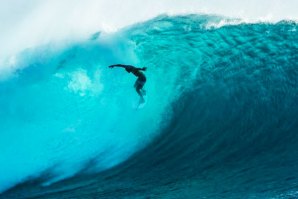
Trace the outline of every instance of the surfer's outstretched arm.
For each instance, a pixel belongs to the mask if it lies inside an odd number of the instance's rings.
[[[113,64],[115,65],[110,65],[109,68],[118,67],[126,68],[128,65],[118,64]]]
[[[117,67],[128,68],[128,67],[132,69],[138,70],[142,70],[145,71],[147,68],[146,67],[140,68],[135,67],[130,65],[118,64],[113,64],[115,65],[110,65],[109,68]]]

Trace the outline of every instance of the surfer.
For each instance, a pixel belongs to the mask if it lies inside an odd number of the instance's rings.
[[[137,78],[136,82],[135,82],[134,86],[136,90],[136,91],[141,98],[141,101],[139,102],[143,103],[145,102],[144,97],[146,95],[146,91],[143,88],[146,82],[146,77],[142,71],[146,71],[147,67],[139,68],[130,65],[116,64],[114,65],[110,65],[109,68],[120,67],[124,68],[128,73],[133,73]]]

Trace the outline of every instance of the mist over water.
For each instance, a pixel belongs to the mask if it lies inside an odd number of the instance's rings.
[[[128,25],[144,21],[162,14],[176,15],[179,14],[204,14],[219,15],[234,18],[238,18],[246,22],[256,22],[260,21],[275,22],[282,20],[298,20],[298,15],[296,11],[298,4],[297,0],[288,0],[284,1],[278,0],[249,0],[244,2],[235,0],[212,0],[208,1],[202,0],[190,0],[186,1],[174,0],[164,0],[156,1],[144,0],[140,1],[136,0],[129,0],[125,1],[117,0],[110,1],[100,0],[87,0],[83,2],[78,0],[66,0],[62,1],[56,0],[49,1],[41,0],[12,0],[8,2],[6,1],[0,1],[0,19],[1,35],[0,40],[2,48],[0,50],[0,62],[4,56],[8,56],[27,48],[54,41],[58,41],[61,43],[77,38],[83,38],[97,31],[114,32]]]

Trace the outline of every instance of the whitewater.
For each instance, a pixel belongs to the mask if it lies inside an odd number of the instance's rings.
[[[242,3],[235,1],[192,1],[186,2],[165,0],[157,2],[143,1],[75,1],[14,1],[8,3],[1,2],[0,24],[3,29],[0,38],[1,46],[0,55],[0,198],[192,198],[289,198],[298,197],[298,134],[298,45],[296,1],[249,1]],[[120,69],[111,70],[106,66],[118,63],[129,64],[146,68],[148,101],[144,109],[136,110],[139,98],[133,87],[135,77]]]

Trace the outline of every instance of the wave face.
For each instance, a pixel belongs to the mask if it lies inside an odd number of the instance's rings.
[[[3,94],[0,100],[1,129],[0,140],[0,186],[2,191],[20,182],[26,182],[2,195],[6,197],[35,196],[48,198],[81,196],[90,195],[108,198],[120,197],[135,198],[146,196],[170,198],[227,197],[234,198],[295,197],[298,183],[298,116],[298,47],[297,24],[293,22],[281,22],[274,24],[248,24],[228,25],[235,22],[220,17],[199,15],[174,16],[162,16],[127,28],[113,35],[95,34],[90,40],[61,46],[49,45],[25,51],[6,62],[19,69],[1,81],[0,90]],[[108,69],[107,65],[120,62],[149,67],[146,87],[149,98],[145,108],[137,111],[133,108],[139,99],[132,87],[135,79],[122,70]],[[87,170],[99,173],[56,182]],[[42,176],[43,185],[54,185],[42,187],[30,180]],[[49,172],[51,177],[43,177]]]
[[[161,121],[164,108],[174,95],[171,87],[163,88],[158,86],[165,71],[150,70],[152,74],[159,74],[147,86],[151,101],[142,111],[136,110],[139,99],[133,87],[135,79],[132,75],[127,75],[126,71],[118,69],[111,70],[106,66],[116,63],[124,63],[137,64],[138,59],[133,53],[133,44],[126,39],[116,35],[112,38],[105,36],[100,39],[96,39],[100,33],[96,33],[90,40],[61,46],[53,44],[27,50],[7,61],[11,66],[5,68],[18,68],[13,73],[6,71],[6,77],[2,77],[0,89],[3,94],[0,100],[1,110],[0,114],[2,119],[0,126],[1,136],[1,147],[2,153],[0,159],[1,164],[0,175],[0,186],[2,190],[26,179],[37,176],[48,170],[55,173],[55,177],[45,184],[51,183],[73,175],[83,169],[92,158],[98,170],[103,170],[115,165],[129,157],[133,152],[149,141],[158,130]],[[167,79],[171,81],[173,75],[169,73]],[[158,97],[161,93],[165,93],[162,97]],[[163,89],[168,89],[167,93]]]

